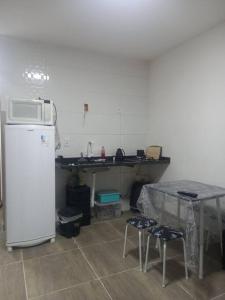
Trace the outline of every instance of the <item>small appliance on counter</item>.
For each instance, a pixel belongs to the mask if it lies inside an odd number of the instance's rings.
[[[162,154],[162,147],[160,146],[148,146],[145,152],[146,158],[148,159],[152,159],[159,160]]]
[[[140,159],[144,159],[145,158],[145,154],[144,150],[137,150],[137,158]]]
[[[124,160],[125,155],[125,151],[121,148],[118,148],[115,155],[115,159],[116,161],[120,161]]]

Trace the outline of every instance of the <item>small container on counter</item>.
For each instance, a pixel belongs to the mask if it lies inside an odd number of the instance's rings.
[[[105,158],[106,157],[105,150],[104,146],[102,146],[101,151],[101,158]]]

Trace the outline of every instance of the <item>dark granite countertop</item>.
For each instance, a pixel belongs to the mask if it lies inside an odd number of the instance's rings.
[[[84,158],[78,157],[65,158],[63,157],[57,157],[55,161],[60,167],[65,169],[82,168],[114,167],[119,166],[123,166],[132,167],[136,165],[146,165],[165,164],[169,164],[170,162],[170,157],[161,157],[161,158],[157,160],[153,159],[139,158],[137,156],[133,156],[129,155],[131,156],[126,156],[121,160],[113,160],[113,156],[107,156],[104,160],[99,157]]]

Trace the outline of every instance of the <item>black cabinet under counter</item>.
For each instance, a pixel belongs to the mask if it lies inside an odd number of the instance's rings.
[[[81,225],[90,225],[91,219],[90,197],[90,189],[91,188],[86,185],[80,185],[72,187],[68,185],[66,187],[66,203],[68,207],[74,207],[81,210],[83,215],[81,222]]]

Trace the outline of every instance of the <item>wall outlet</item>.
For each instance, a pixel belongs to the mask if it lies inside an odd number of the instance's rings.
[[[65,148],[69,148],[70,146],[70,141],[69,137],[65,137],[63,140],[63,147]]]
[[[84,106],[84,112],[88,112],[89,111],[89,107],[87,103],[85,103]]]

